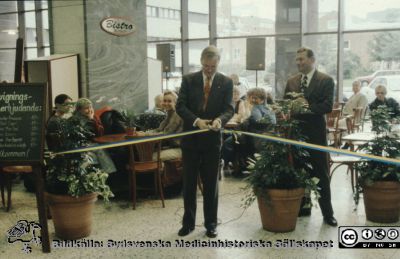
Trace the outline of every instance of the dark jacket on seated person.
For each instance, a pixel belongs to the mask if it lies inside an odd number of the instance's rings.
[[[112,134],[125,133],[126,121],[124,117],[119,111],[115,110],[110,106],[105,106],[95,111],[95,117],[99,118],[104,129],[104,133],[105,135]]]
[[[78,112],[73,115],[69,120],[74,123],[78,123],[92,134],[94,135],[90,136],[87,136],[88,139],[93,139],[91,138],[96,137],[104,135],[104,128],[99,118],[95,115],[93,119],[90,119],[87,117]]]
[[[382,101],[376,98],[369,106],[369,109],[372,111],[378,108],[378,106],[383,105],[387,106],[390,110],[390,114],[391,118],[392,118],[396,117],[400,115],[400,111],[399,104],[395,99],[388,97],[390,98],[385,98],[384,101]]]

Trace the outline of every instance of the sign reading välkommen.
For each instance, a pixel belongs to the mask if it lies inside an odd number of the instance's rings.
[[[46,108],[46,84],[0,84],[0,162],[9,163],[21,162],[22,164],[32,162],[41,162],[43,158],[44,132],[45,117],[44,115]]]

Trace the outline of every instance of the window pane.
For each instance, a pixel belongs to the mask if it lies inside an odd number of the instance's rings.
[[[42,19],[43,29],[49,29],[48,16],[48,11],[46,10],[44,10],[40,13],[42,13]]]
[[[18,18],[17,14],[8,14],[4,15],[0,15],[0,47],[3,48],[15,48],[16,42],[17,37],[18,39]]]
[[[306,1],[305,14],[305,28],[307,32],[315,32],[334,31],[338,30],[338,0],[318,0],[316,1]]]
[[[194,41],[189,41],[189,72],[195,72],[201,70],[202,66],[201,68],[200,59],[202,50],[209,45],[209,41],[207,40],[192,40]],[[222,55],[221,60],[225,59]]]
[[[44,54],[45,56],[49,56],[50,54],[50,47],[45,47],[44,50]]]
[[[390,28],[400,27],[400,1],[396,0],[385,0],[384,2],[380,2],[375,0],[344,0],[345,24],[345,29],[348,30],[369,29]]]
[[[169,15],[170,11],[180,12],[180,0],[159,1],[155,0],[147,0],[147,10],[152,15],[147,15],[147,37],[148,41],[159,40],[180,39],[181,35],[180,30],[181,25],[180,16],[178,19]]]
[[[35,10],[35,1],[24,1],[24,5],[25,11]]]
[[[218,36],[235,36],[254,35],[292,33],[296,33],[300,32],[300,11],[301,1],[295,0],[275,1],[277,0],[217,0],[217,32]]]
[[[16,12],[17,10],[17,1],[0,1],[0,13],[12,12]]]
[[[189,38],[208,38],[209,36],[209,29],[208,31],[209,25],[209,5],[208,1],[189,1],[188,4],[188,8],[189,14],[188,12],[189,28]]]
[[[23,15],[25,15],[25,23],[26,29],[25,27],[26,33],[26,41],[25,45],[28,47],[30,47],[37,46],[36,33],[36,27],[35,12],[27,12]]]
[[[42,0],[42,9],[47,9],[48,7],[48,1],[46,0]]]
[[[314,52],[316,59],[316,68],[320,71],[327,74],[332,77],[335,81],[335,89],[337,90],[337,85],[336,81],[337,77],[337,35],[335,34],[333,35],[316,35],[308,36],[304,37],[304,45],[310,47]],[[335,91],[336,96],[336,90]]]
[[[351,84],[353,80],[360,80],[362,84],[362,89],[370,102],[376,97],[374,91],[367,91],[366,86],[376,78],[380,76],[385,77],[400,74],[400,52],[397,44],[400,42],[400,32],[396,31],[397,32],[381,32],[359,33],[354,33],[344,34],[344,40],[349,42],[349,48],[345,50],[343,91],[344,96],[349,97],[352,95]],[[388,96],[392,98],[397,96]]]
[[[9,82],[13,82],[14,80],[14,76],[15,56],[15,50],[1,50],[0,48],[0,82],[4,80],[5,80]]]
[[[38,57],[37,50],[36,48],[26,48],[25,51],[25,55],[26,59],[33,59]]]
[[[48,12],[49,11],[45,10],[43,11],[42,12],[42,17],[43,31],[42,29],[43,37],[43,43],[46,47],[47,46],[50,44],[49,41],[49,31],[48,16]]]
[[[337,34],[333,35],[314,35],[305,37],[305,45],[309,47],[314,51],[316,59],[316,65],[318,70],[327,74],[336,79],[337,71]]]

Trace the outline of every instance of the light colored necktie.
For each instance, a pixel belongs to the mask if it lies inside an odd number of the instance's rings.
[[[305,75],[302,80],[300,88],[301,92],[304,93],[307,87],[307,75]]]
[[[206,80],[204,87],[204,99],[203,110],[207,109],[206,108],[209,95],[211,88],[211,78],[209,77],[207,77]]]

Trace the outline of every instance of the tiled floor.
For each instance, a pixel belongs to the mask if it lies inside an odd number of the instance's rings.
[[[340,258],[400,258],[400,253],[395,249],[384,250],[338,249],[338,228],[330,227],[322,223],[322,217],[319,208],[313,208],[311,217],[298,218],[296,230],[290,233],[278,234],[268,232],[262,229],[257,205],[255,204],[245,211],[241,207],[244,194],[241,188],[245,185],[242,180],[229,177],[224,177],[220,183],[218,240],[224,241],[241,241],[260,240],[271,241],[274,245],[277,240],[287,239],[313,241],[333,241],[333,248],[199,248],[107,248],[108,240],[121,241],[127,240],[134,241],[170,241],[173,247],[177,241],[208,241],[202,223],[202,197],[198,195],[198,202],[197,225],[195,231],[185,238],[178,237],[177,232],[180,227],[180,222],[183,212],[181,196],[166,200],[166,208],[161,208],[160,200],[139,200],[137,210],[132,210],[128,202],[123,200],[113,201],[108,205],[103,205],[101,201],[97,202],[94,215],[94,224],[92,234],[85,240],[103,241],[104,248],[52,248],[51,254],[42,254],[40,247],[34,246],[31,254],[25,255],[21,250],[23,244],[19,243],[8,244],[4,233],[19,220],[24,219],[38,221],[35,196],[25,192],[22,184],[16,185],[13,194],[13,209],[7,213],[0,209],[0,258],[23,258],[27,256],[60,258]],[[332,189],[333,205],[339,225],[378,225],[366,221],[362,202],[357,211],[353,211],[354,207],[349,177],[342,168],[335,173],[331,183]],[[52,221],[48,221],[51,240],[55,239]]]

